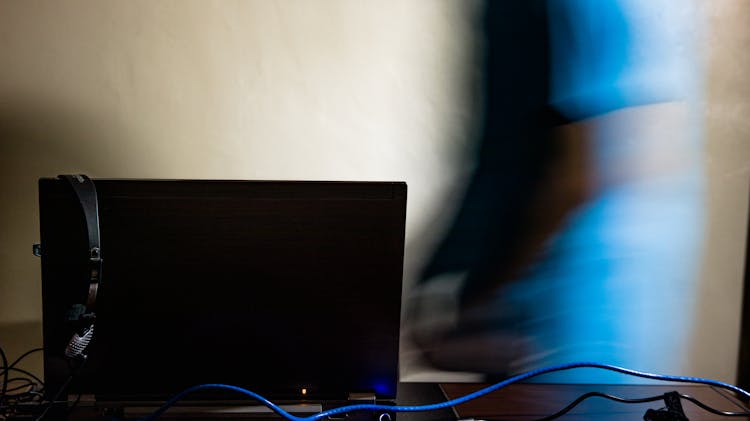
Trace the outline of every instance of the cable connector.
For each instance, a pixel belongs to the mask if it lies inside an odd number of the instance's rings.
[[[681,398],[679,393],[675,391],[665,393],[663,397],[666,405],[666,408],[656,410],[652,409],[647,410],[644,416],[644,421],[689,421],[684,412],[681,403]]]

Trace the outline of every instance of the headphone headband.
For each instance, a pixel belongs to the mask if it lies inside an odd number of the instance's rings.
[[[58,178],[64,181],[71,186],[77,197],[85,217],[86,223],[88,242],[88,273],[89,287],[86,304],[86,308],[84,317],[95,319],[95,311],[98,288],[102,278],[102,262],[100,242],[98,199],[96,189],[93,181],[85,175],[59,175]]]

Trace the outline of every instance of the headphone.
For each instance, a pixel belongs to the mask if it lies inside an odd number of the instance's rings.
[[[75,333],[66,347],[65,352],[66,357],[73,359],[80,358],[86,359],[85,351],[92,339],[94,331],[95,313],[98,290],[102,277],[102,263],[99,222],[98,199],[96,189],[93,181],[85,175],[59,175],[58,178],[73,189],[83,212],[85,218],[88,241],[88,254],[87,269],[88,291],[85,305],[79,303],[72,305],[67,314],[67,320],[87,326],[82,330]]]

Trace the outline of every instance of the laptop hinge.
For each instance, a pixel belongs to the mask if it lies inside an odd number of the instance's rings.
[[[363,392],[353,392],[348,394],[348,401],[352,401],[356,403],[364,403],[365,401],[369,403],[374,403],[376,400],[376,394],[368,392],[361,393]]]
[[[367,411],[362,412],[355,412],[342,414],[327,417],[327,421],[339,421],[343,420],[350,421],[395,421],[395,413],[388,411],[377,411],[373,412]],[[375,392],[353,392],[348,394],[347,405],[366,404],[395,404],[395,402],[378,401]]]
[[[97,402],[96,398],[94,394],[68,394],[67,398],[67,402],[71,403],[76,402],[82,406],[93,406]]]

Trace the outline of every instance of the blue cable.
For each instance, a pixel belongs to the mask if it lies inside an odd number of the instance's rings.
[[[192,387],[177,394],[151,415],[143,419],[143,421],[150,421],[159,417],[178,401],[187,395],[196,391],[208,389],[222,389],[235,391],[253,398],[266,406],[274,412],[290,421],[316,421],[330,416],[349,412],[362,411],[415,412],[438,410],[459,405],[514,383],[552,372],[569,370],[583,367],[603,369],[638,377],[662,381],[669,381],[710,385],[736,392],[750,399],[750,393],[734,385],[714,380],[695,377],[676,376],[648,373],[606,364],[591,362],[578,362],[542,368],[523,373],[459,398],[436,404],[409,406],[395,406],[372,404],[360,404],[341,407],[325,411],[306,417],[298,417],[287,412],[272,402],[257,393],[236,386],[221,384],[203,384]]]

